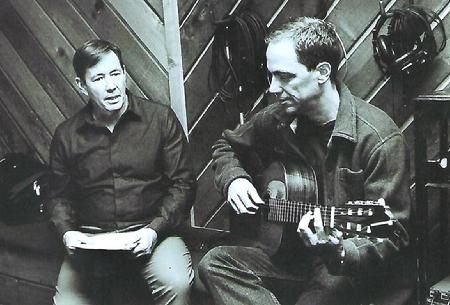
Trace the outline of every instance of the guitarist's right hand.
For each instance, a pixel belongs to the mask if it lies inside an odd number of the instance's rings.
[[[255,204],[263,204],[264,202],[259,195],[256,189],[253,185],[248,179],[242,178],[237,178],[230,183],[228,190],[228,201],[237,214],[245,213],[250,214],[255,214],[259,207]]]

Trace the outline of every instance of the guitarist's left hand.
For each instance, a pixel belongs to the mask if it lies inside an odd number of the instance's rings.
[[[298,225],[297,231],[300,237],[304,242],[307,247],[313,248],[321,253],[325,254],[329,254],[339,252],[342,247],[343,234],[340,230],[334,229],[324,228],[322,219],[319,208],[315,208],[314,213],[310,211],[304,215],[302,217]],[[311,221],[313,221],[314,232],[310,227]]]

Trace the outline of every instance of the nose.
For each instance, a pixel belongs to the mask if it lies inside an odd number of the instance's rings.
[[[269,88],[269,92],[274,94],[281,93],[282,89],[281,88],[280,83],[277,78],[278,77],[273,76],[271,81],[270,84]]]
[[[107,76],[105,79],[106,81],[105,85],[106,87],[107,92],[113,92],[117,87],[117,86],[113,79],[112,78]]]

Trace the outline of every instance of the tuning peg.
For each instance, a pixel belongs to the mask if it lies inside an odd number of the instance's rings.
[[[387,205],[386,204],[385,200],[383,199],[385,198],[381,198],[377,200],[377,203],[383,206]]]

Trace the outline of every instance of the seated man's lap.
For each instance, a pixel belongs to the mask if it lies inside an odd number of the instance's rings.
[[[66,258],[63,263],[58,278],[54,300],[54,305],[62,305],[81,304],[88,305],[105,304],[105,299],[108,304],[132,305],[141,305],[153,304],[152,300],[159,297],[157,291],[173,291],[177,293],[187,293],[193,282],[193,273],[190,255],[182,239],[178,237],[168,237],[155,248],[151,256],[135,258],[130,253],[101,251],[91,252],[82,252]],[[156,290],[156,296],[151,294]]]

